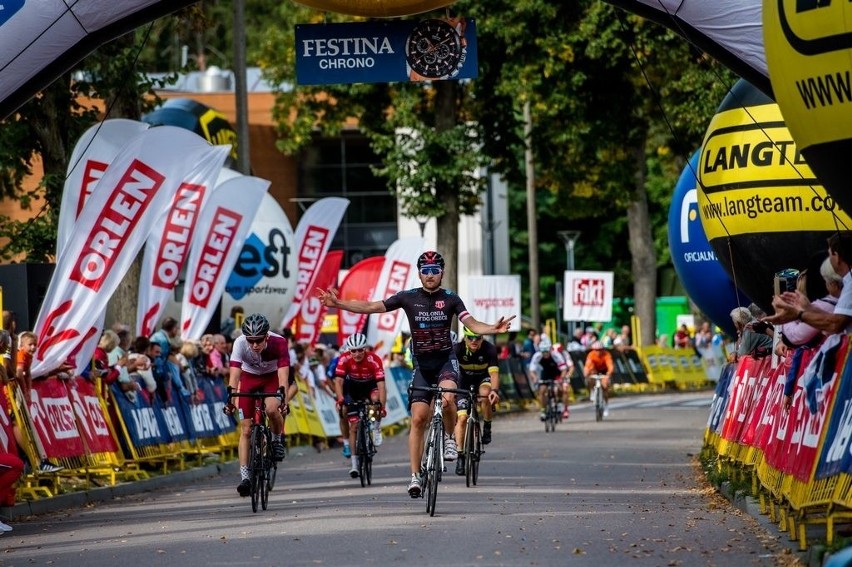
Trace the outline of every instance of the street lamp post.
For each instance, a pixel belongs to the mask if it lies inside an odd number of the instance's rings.
[[[567,271],[574,271],[574,250],[575,244],[581,235],[581,231],[573,230],[557,231],[558,236],[563,240],[566,251],[566,259]],[[572,337],[575,330],[575,322],[571,321],[568,325],[569,339]]]

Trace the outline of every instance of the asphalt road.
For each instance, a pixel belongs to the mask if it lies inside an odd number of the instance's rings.
[[[117,566],[364,565],[390,563],[408,565],[579,565],[683,566],[798,565],[784,534],[766,528],[749,515],[741,513],[705,483],[697,465],[712,392],[625,397],[613,401],[611,417],[597,424],[587,403],[574,406],[570,419],[548,434],[534,412],[501,417],[494,425],[494,438],[481,465],[479,487],[467,488],[451,467],[440,486],[435,517],[427,516],[425,499],[410,499],[407,494],[406,437],[387,438],[375,460],[373,485],[365,488],[348,476],[348,463],[337,450],[317,453],[311,448],[294,448],[283,465],[267,511],[251,512],[250,501],[235,494],[238,475],[231,464],[221,474],[195,479],[180,486],[123,496],[114,500],[15,520],[14,531],[0,536],[0,566]]]

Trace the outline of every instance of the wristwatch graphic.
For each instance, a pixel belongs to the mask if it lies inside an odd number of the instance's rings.
[[[461,38],[452,25],[442,20],[430,19],[418,23],[409,36],[406,42],[406,60],[412,70],[427,79],[439,79],[458,74],[458,64],[462,59],[464,49]]]

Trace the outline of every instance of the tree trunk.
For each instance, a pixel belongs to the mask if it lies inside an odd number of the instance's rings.
[[[628,243],[632,258],[632,269],[634,284],[635,313],[641,324],[640,336],[636,338],[638,347],[655,344],[656,320],[656,287],[657,283],[656,266],[656,258],[648,208],[648,198],[646,188],[646,167],[644,146],[638,145],[633,149],[635,165],[634,186],[634,199],[627,209],[629,239]]]
[[[438,251],[445,257],[446,265],[442,285],[447,289],[456,290],[458,286],[457,275],[458,245],[458,228],[460,219],[457,188],[439,185],[436,189],[441,200],[446,204],[447,214],[436,219],[437,239]],[[435,90],[435,127],[437,132],[447,131],[456,126],[458,112],[456,104],[457,86],[456,81],[437,81],[433,83]]]

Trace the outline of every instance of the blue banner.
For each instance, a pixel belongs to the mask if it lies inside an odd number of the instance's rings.
[[[824,438],[824,442],[817,466],[815,478],[820,479],[840,473],[852,473],[852,455],[850,451],[852,447],[852,365],[847,361],[843,368],[835,396],[833,409]]]
[[[716,385],[715,392],[712,403],[707,426],[710,431],[720,434],[723,420],[728,403],[728,397],[730,383],[735,374],[737,364],[728,362],[723,367],[719,379]]]
[[[477,46],[475,22],[472,18],[457,17],[448,19],[396,20],[333,24],[297,25],[295,30],[296,44],[296,69],[297,85],[310,85],[398,82],[476,78],[478,74]]]
[[[198,386],[200,393],[199,400],[209,407],[210,415],[219,434],[226,434],[232,432],[237,428],[233,417],[226,416],[223,411],[227,396],[227,389],[223,377],[219,376],[215,377],[201,376],[198,381]]]
[[[401,400],[407,413],[410,413],[409,408],[409,402],[408,389],[412,379],[412,370],[404,366],[400,366],[398,367],[391,367],[389,370],[390,377],[394,380],[400,395]]]
[[[132,446],[136,448],[161,444],[169,442],[169,438],[162,413],[159,409],[159,399],[156,395],[150,396],[144,390],[137,393],[134,401],[129,400],[116,381],[110,386],[129,435]]]

